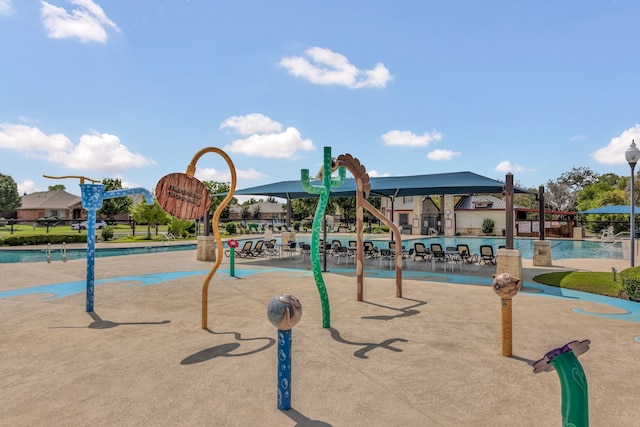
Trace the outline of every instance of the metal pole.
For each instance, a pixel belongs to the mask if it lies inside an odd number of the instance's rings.
[[[539,201],[539,240],[545,240],[545,213],[544,190],[544,186],[539,186],[539,191],[538,195]]]
[[[513,197],[514,193],[513,182],[513,176],[510,172],[506,175],[505,192],[506,216],[505,226],[506,224],[505,241],[506,249],[513,249],[513,244],[514,212],[513,207],[514,209]]]
[[[635,267],[635,250],[634,246],[635,238],[635,215],[634,210],[635,206],[634,195],[634,175],[635,163],[631,163],[631,189],[630,193],[631,195],[630,230],[631,234],[630,239],[630,249],[631,253],[630,255],[631,267]]]

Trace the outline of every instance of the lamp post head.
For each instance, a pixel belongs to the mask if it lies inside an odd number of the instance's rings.
[[[631,167],[635,166],[640,159],[640,149],[636,148],[635,140],[632,140],[632,142],[630,146],[625,152],[625,158],[627,162],[628,162]]]

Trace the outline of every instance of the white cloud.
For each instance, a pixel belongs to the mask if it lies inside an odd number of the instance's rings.
[[[375,170],[372,170],[368,172],[368,175],[371,177],[387,177],[391,175],[388,173],[380,173]]]
[[[315,147],[310,139],[302,139],[300,132],[292,127],[287,127],[283,132],[281,124],[261,114],[250,114],[246,116],[234,116],[226,120],[221,124],[221,128],[233,128],[243,135],[250,135],[246,138],[234,140],[231,144],[224,147],[225,151],[259,157],[272,158],[296,159],[296,152],[313,150]]]
[[[393,79],[387,68],[381,63],[376,64],[374,68],[369,70],[360,70],[343,55],[322,47],[311,47],[304,52],[308,58],[299,56],[285,57],[279,62],[280,66],[288,70],[291,75],[303,78],[314,84],[333,85],[342,85],[350,88],[385,87],[387,83]]]
[[[455,152],[451,150],[447,150],[437,149],[428,153],[427,156],[430,160],[439,161],[445,160],[449,160],[452,158],[461,154],[461,152]]]
[[[417,135],[409,131],[392,130],[382,135],[381,137],[385,145],[392,146],[423,147],[429,146],[433,142],[441,141],[443,137],[442,133],[435,130],[432,133],[426,132],[420,135]]]
[[[21,195],[26,194],[30,194],[37,191],[40,191],[36,186],[34,181],[28,180],[26,180],[21,183],[17,184],[19,194]]]
[[[41,2],[41,16],[43,24],[48,33],[48,37],[56,39],[78,38],[83,42],[95,42],[106,43],[108,37],[105,27],[109,27],[117,31],[120,31],[119,27],[110,19],[107,17],[102,8],[91,0],[69,0],[70,3],[76,6],[70,13],[63,8],[51,4],[44,1]]]
[[[584,140],[586,140],[586,136],[578,134],[577,134],[573,136],[569,139],[573,142],[578,142]]]
[[[0,148],[23,152],[29,157],[62,164],[72,170],[87,170],[109,172],[120,172],[154,163],[153,160],[131,152],[122,144],[117,136],[93,131],[89,134],[82,135],[79,142],[76,146],[63,134],[46,134],[37,128],[19,124],[0,124]]]
[[[258,113],[254,113],[243,116],[233,116],[227,119],[220,125],[220,129],[231,128],[242,135],[248,135],[256,133],[271,133],[280,132],[284,126],[281,123],[277,122],[262,114]]]
[[[11,0],[0,0],[0,15],[11,15],[13,11],[12,7],[11,6]]]
[[[204,168],[202,169],[197,169],[196,172],[195,177],[202,181],[231,182],[231,175],[229,170],[219,170],[212,168]],[[250,180],[266,178],[268,176],[251,168],[248,170],[236,170],[236,175],[237,179],[241,179]]]
[[[625,152],[629,147],[632,141],[635,140],[636,145],[640,145],[640,124],[636,124],[635,126],[622,132],[620,136],[611,139],[608,145],[595,151],[591,155],[594,160],[600,163],[611,165],[622,164],[626,164]]]
[[[503,172],[507,173],[509,172],[513,173],[522,172],[526,170],[527,169],[523,166],[518,164],[511,164],[511,162],[507,161],[502,161],[496,166],[495,170],[499,172]]]

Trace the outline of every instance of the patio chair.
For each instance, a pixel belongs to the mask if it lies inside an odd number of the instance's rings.
[[[494,254],[493,247],[489,245],[481,245],[480,248],[480,259],[483,264],[491,263],[491,264],[495,265],[496,263],[496,258]]]
[[[451,266],[452,273],[457,265],[462,272],[462,265],[464,261],[463,260],[457,247],[446,247],[445,254],[445,271],[446,269],[446,264]]]
[[[383,263],[388,263],[389,267],[390,270],[393,265],[395,260],[395,256],[391,250],[392,249],[386,249],[384,248],[379,250],[379,256],[378,254],[379,264],[380,268],[382,268]]]
[[[275,257],[278,253],[278,249],[276,247],[276,239],[272,239],[264,243],[265,248],[264,253],[271,258]]]
[[[287,253],[290,259],[291,258],[297,253],[297,243],[294,241],[289,241],[286,246],[283,246],[282,249],[283,253]]]
[[[441,245],[442,244],[436,243],[431,243],[430,246],[431,251],[434,252],[442,252],[444,251]]]
[[[439,250],[431,250],[432,254],[430,259],[432,264],[432,271],[434,271],[437,264],[441,264],[443,266],[443,270],[447,271],[446,270],[446,266],[447,258],[445,253],[442,249],[441,246]],[[435,244],[432,244],[432,248],[433,246]],[[440,246],[438,243],[437,246]]]
[[[311,245],[307,243],[300,243],[301,262],[304,262],[306,257],[306,259],[310,259],[311,251]]]
[[[424,262],[431,258],[429,257],[431,256],[431,252],[427,250],[424,244],[419,242],[415,242],[417,243],[414,243],[413,254],[413,259],[415,262],[417,258],[421,258]]]
[[[246,241],[241,249],[241,250],[236,253],[237,256],[245,258],[253,255],[252,254],[253,241],[249,240],[251,241]]]
[[[464,261],[465,262],[469,264],[477,263],[478,261],[478,255],[476,254],[472,254],[467,244],[458,244],[457,247],[458,252],[459,252],[461,257]]]

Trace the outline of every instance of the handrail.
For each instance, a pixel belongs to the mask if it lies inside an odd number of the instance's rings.
[[[62,261],[66,263],[67,259],[67,255],[66,242],[62,242],[61,252],[62,256]]]
[[[47,255],[47,262],[50,263],[51,263],[51,244],[49,243],[47,243],[47,251],[46,249]]]

